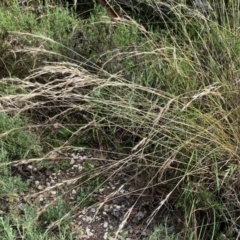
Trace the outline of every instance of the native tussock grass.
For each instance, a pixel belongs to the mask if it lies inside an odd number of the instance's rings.
[[[86,172],[67,182],[83,187],[99,178],[103,179],[97,184],[100,188],[110,178],[121,172],[127,172],[132,176],[129,181],[137,181],[141,183],[134,193],[139,196],[127,213],[117,232],[120,233],[135,206],[141,201],[141,196],[150,192],[154,203],[152,213],[145,222],[147,226],[165,206],[182,213],[181,219],[183,230],[175,232],[180,239],[218,239],[222,233],[233,237],[231,229],[237,228],[239,224],[239,133],[239,44],[238,19],[229,14],[221,19],[221,26],[212,18],[204,15],[198,10],[189,10],[185,6],[182,14],[183,5],[178,5],[173,10],[176,19],[165,30],[157,29],[148,31],[131,20],[114,23],[103,17],[101,10],[97,9],[97,13],[87,20],[72,26],[72,39],[63,43],[54,34],[50,38],[42,33],[29,33],[24,29],[12,29],[4,39],[3,44],[9,44],[13,36],[17,41],[17,46],[7,51],[4,60],[4,69],[14,69],[12,63],[19,68],[18,63],[23,59],[28,62],[20,75],[15,70],[11,77],[2,76],[0,88],[2,92],[0,99],[1,111],[9,117],[15,116],[27,118],[30,123],[24,127],[38,137],[38,152],[13,157],[8,156],[15,166],[33,162],[46,162],[52,159],[55,152],[73,149],[99,149],[99,154],[95,156],[97,167],[86,166]],[[78,207],[90,198],[94,191],[92,188],[79,202]],[[37,220],[46,209],[57,202],[50,202],[49,205],[38,211],[33,218]],[[47,227],[48,231],[64,220],[59,216]],[[1,135],[1,142],[8,144],[6,137],[10,134],[7,127]],[[121,189],[117,189],[103,201],[99,206],[115,197]],[[9,150],[2,145],[4,155]],[[57,185],[40,192],[53,190]],[[43,41],[45,47],[38,47]],[[234,14],[238,8],[236,3]],[[21,124],[17,129],[23,129]],[[3,225],[9,227],[9,222]],[[113,155],[119,160],[114,160]]]

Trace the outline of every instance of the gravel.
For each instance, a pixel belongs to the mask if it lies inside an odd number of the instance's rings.
[[[125,240],[144,239],[151,233],[144,229],[146,219],[149,214],[149,208],[140,202],[145,200],[138,201],[139,196],[135,194],[138,187],[135,182],[130,182],[130,178],[124,173],[115,174],[113,178],[109,178],[99,189],[94,191],[94,199],[98,199],[99,203],[96,202],[88,208],[82,208],[76,205],[80,190],[78,185],[76,183],[68,182],[61,184],[66,180],[81,176],[82,173],[86,173],[87,170],[83,168],[83,163],[86,162],[94,168],[96,163],[92,160],[92,154],[80,152],[74,153],[62,153],[56,156],[58,160],[65,157],[70,166],[58,171],[52,170],[50,162],[48,168],[44,170],[44,175],[42,170],[30,165],[24,167],[33,174],[28,178],[33,184],[32,194],[33,192],[35,195],[35,199],[32,199],[33,203],[40,202],[42,206],[52,200],[56,200],[56,195],[60,196],[63,193],[68,192],[67,204],[70,205],[76,206],[74,211],[72,223],[77,232],[82,232],[81,238],[77,233],[75,240],[94,239],[113,239],[112,234],[117,231],[118,228],[124,219],[126,214],[132,206],[136,206],[131,213],[127,222],[122,231],[128,235],[124,238]],[[131,192],[135,191],[133,196]],[[146,197],[149,201],[149,196]],[[54,166],[54,160],[52,164]]]

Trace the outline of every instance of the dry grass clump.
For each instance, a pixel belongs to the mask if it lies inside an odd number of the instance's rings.
[[[99,147],[105,154],[96,159],[104,164],[79,177],[80,185],[91,181],[98,176],[110,177],[120,172],[127,172],[133,180],[141,183],[139,188],[133,192],[140,196],[135,204],[139,204],[142,195],[151,193],[153,209],[145,225],[149,225],[156,215],[167,205],[174,210],[178,210],[182,213],[181,220],[184,227],[177,235],[185,239],[219,239],[222,233],[234,237],[232,230],[239,227],[239,155],[240,136],[239,85],[239,33],[229,25],[220,26],[215,22],[208,20],[198,12],[193,12],[192,23],[182,16],[179,20],[179,33],[171,34],[170,29],[167,35],[160,33],[160,39],[153,32],[146,36],[134,23],[117,23],[113,29],[110,23],[103,23],[113,31],[112,52],[108,52],[101,41],[97,47],[102,47],[100,55],[96,60],[97,51],[92,55],[91,69],[86,67],[90,61],[77,64],[72,62],[47,62],[23,78],[4,78],[0,84],[11,83],[15,90],[15,94],[3,94],[0,98],[2,110],[6,112],[24,114],[38,124],[34,128],[41,134],[43,141],[53,130],[54,124],[58,123],[60,128],[68,129],[69,133],[60,143],[45,148],[47,160],[50,151],[76,147],[78,138],[88,144],[88,148]],[[133,206],[126,215],[119,229],[123,228],[131,213]],[[126,39],[120,30],[127,33],[132,28],[132,35]],[[29,48],[29,53],[34,55],[42,49]],[[135,43],[139,38],[140,46],[129,46],[128,43]],[[90,47],[95,40],[94,34],[89,39]],[[98,30],[97,23],[92,22],[92,27]],[[119,160],[113,160],[111,155],[117,155]],[[113,195],[108,196],[107,201],[117,196]],[[45,50],[44,54],[53,54]],[[102,31],[103,36],[106,37],[106,32]],[[35,161],[28,158],[27,162]],[[88,173],[91,177],[86,179]]]

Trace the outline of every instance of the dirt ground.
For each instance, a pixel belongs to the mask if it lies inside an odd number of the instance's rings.
[[[23,193],[19,201],[27,203],[31,205],[38,206],[39,217],[49,204],[54,204],[60,197],[69,206],[71,218],[70,225],[76,240],[112,239],[121,239],[132,240],[139,239],[144,240],[151,239],[149,240],[165,239],[167,234],[171,235],[183,227],[181,216],[178,212],[173,209],[173,205],[164,205],[151,219],[151,215],[167,194],[164,189],[162,193],[162,198],[151,192],[151,190],[145,188],[140,179],[131,180],[132,172],[127,170],[118,171],[116,175],[113,168],[109,173],[104,172],[101,177],[103,183],[92,190],[90,198],[83,196],[84,190],[89,183],[83,184],[79,183],[82,174],[86,173],[86,166],[94,168],[104,167],[105,161],[96,161],[92,153],[78,152],[69,152],[55,152],[50,155],[47,166],[36,166],[36,164],[29,164],[19,165],[13,168],[15,173],[19,175],[25,180],[31,182],[31,188],[27,193]],[[50,229],[55,227],[58,222],[45,222],[46,228]],[[154,231],[155,227],[160,225],[165,229],[162,233]],[[68,215],[68,211],[62,213],[62,218]]]

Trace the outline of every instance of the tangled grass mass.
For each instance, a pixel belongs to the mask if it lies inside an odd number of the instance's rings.
[[[194,1],[194,5],[184,1],[166,1],[164,11],[149,12],[160,2],[154,1],[141,1],[134,5],[124,5],[122,0],[109,2],[122,18],[118,21],[111,21],[105,8],[94,2],[90,5],[83,1],[74,1],[72,5],[55,1],[29,1],[13,0],[0,2],[0,200],[0,239],[110,239],[136,239],[161,240],[178,239],[207,240],[238,239],[240,235],[240,194],[240,98],[239,93],[240,69],[240,1]]]

